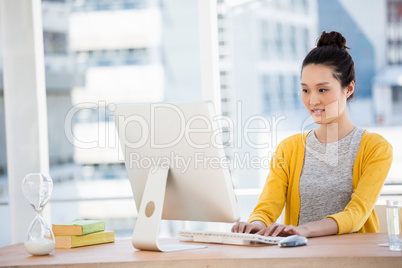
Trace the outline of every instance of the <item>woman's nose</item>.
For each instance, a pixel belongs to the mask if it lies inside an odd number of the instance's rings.
[[[310,105],[312,106],[316,105],[320,103],[320,101],[319,97],[317,93],[312,93],[310,96]]]

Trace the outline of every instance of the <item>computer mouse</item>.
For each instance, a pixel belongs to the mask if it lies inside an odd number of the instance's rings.
[[[293,247],[306,245],[308,240],[306,237],[298,235],[292,235],[284,238],[278,243],[279,247]]]

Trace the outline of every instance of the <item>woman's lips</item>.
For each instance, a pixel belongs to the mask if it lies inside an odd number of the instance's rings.
[[[325,111],[325,109],[314,109],[312,110],[313,114],[313,115],[318,116],[322,115]]]

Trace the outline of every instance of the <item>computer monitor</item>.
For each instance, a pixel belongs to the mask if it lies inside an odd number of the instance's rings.
[[[138,212],[137,220],[132,239],[133,246],[138,249],[162,251],[178,250],[191,248],[193,245],[159,245],[158,240],[161,219],[172,220],[219,222],[234,222],[239,219],[239,213],[229,169],[228,160],[225,155],[222,140],[222,130],[219,126],[219,117],[215,116],[214,108],[211,102],[199,102],[178,104],[164,103],[138,104],[124,104],[118,105],[114,113],[120,144]]]

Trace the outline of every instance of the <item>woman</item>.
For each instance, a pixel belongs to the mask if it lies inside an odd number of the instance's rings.
[[[348,102],[354,95],[355,81],[354,63],[347,50],[345,38],[339,32],[323,32],[315,48],[304,59],[301,73],[302,101],[319,127],[313,131],[292,136],[280,143],[270,164],[270,171],[258,203],[247,222],[237,222],[232,228],[232,232],[247,233],[256,233],[268,236],[285,236],[297,234],[307,237],[321,236],[354,232],[378,232],[379,226],[374,207],[388,173],[392,160],[392,147],[382,136],[354,126],[350,120],[346,107]],[[284,224],[275,223],[286,202]]]

